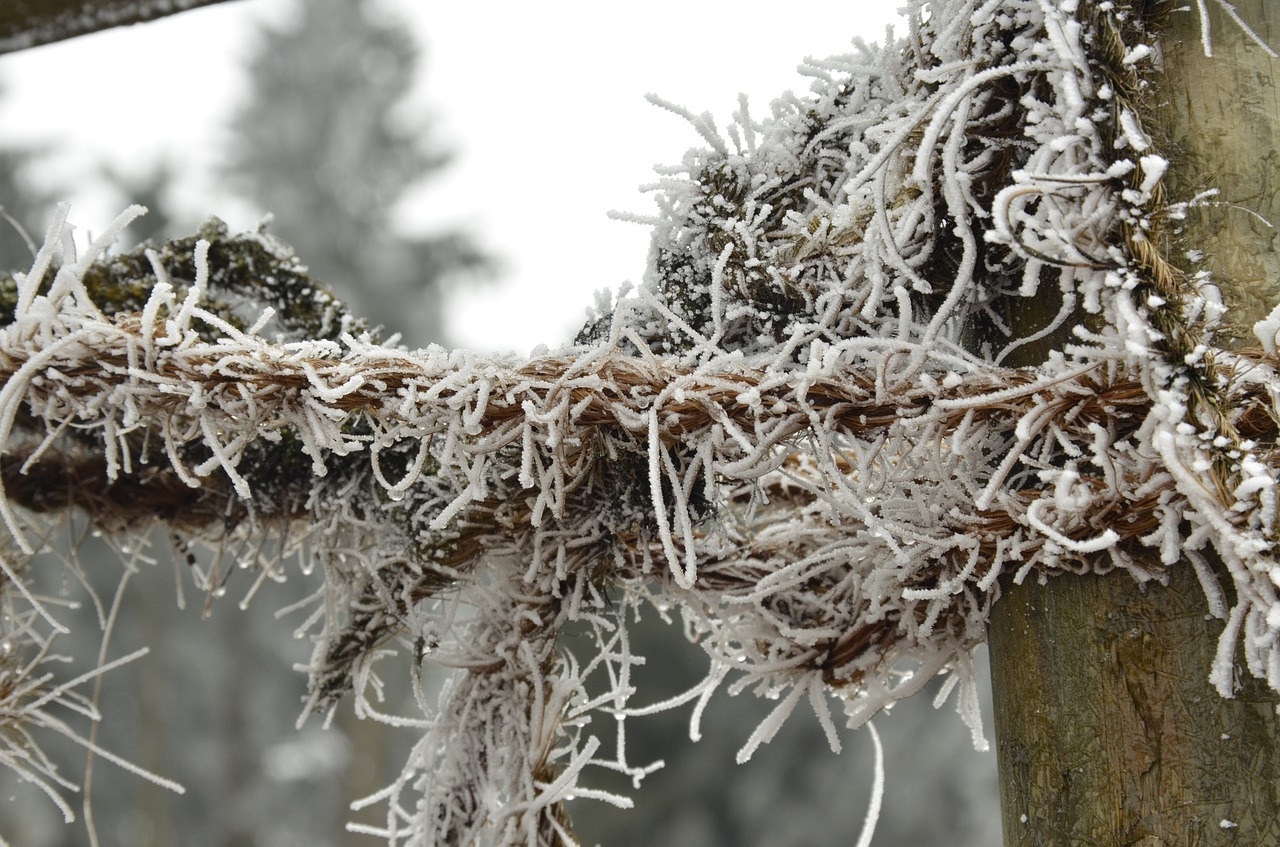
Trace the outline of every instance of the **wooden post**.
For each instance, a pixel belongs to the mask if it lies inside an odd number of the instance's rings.
[[[1188,566],[1172,570],[1169,587],[1150,586],[1144,591],[1125,574],[1062,576],[1040,586],[1033,578],[1021,586],[1007,586],[991,622],[990,639],[1005,847],[1051,847],[1086,844],[1149,847],[1225,844],[1265,847],[1280,844],[1280,761],[1277,755],[1276,697],[1264,684],[1248,678],[1232,700],[1223,699],[1206,681],[1221,621],[1207,621],[1202,589]]]
[[[1257,45],[1213,2],[1209,2],[1214,57],[1204,56],[1194,4],[1186,11],[1172,13],[1161,41],[1166,79],[1154,112],[1164,138],[1157,141],[1176,155],[1166,181],[1171,202],[1187,202],[1202,192],[1216,188],[1220,193],[1188,208],[1184,236],[1170,246],[1172,263],[1194,270],[1204,267],[1212,272],[1229,310],[1227,332],[1219,336],[1219,343],[1230,347],[1257,346],[1251,327],[1280,302],[1280,88],[1280,62]],[[1280,49],[1280,6],[1270,0],[1233,0],[1239,14],[1272,46]],[[1192,248],[1205,252],[1203,265],[1189,264],[1184,253]]]
[[[1260,847],[1280,845],[1280,724],[1275,693],[1240,669],[1240,687],[1232,700],[1223,699],[1207,680],[1222,622],[1207,618],[1208,608],[1191,567],[1184,562],[1172,569],[1168,585],[1140,587],[1125,574],[1060,576],[1040,586],[1033,577],[1019,587],[1006,580],[989,627],[1005,846],[1130,845],[1137,847],[1232,844]],[[1186,201],[1215,186],[1222,194],[1189,211],[1184,234],[1167,248],[1170,262],[1185,268],[1190,244],[1201,248],[1232,312],[1225,344],[1250,343],[1252,325],[1280,301],[1280,258],[1276,233],[1246,209],[1280,223],[1280,103],[1275,86],[1280,65],[1254,43],[1211,1],[1212,60],[1203,55],[1196,4],[1170,13],[1161,41],[1166,81],[1146,117],[1162,136],[1157,145],[1171,156],[1170,202]],[[1237,10],[1269,43],[1280,44],[1280,1],[1241,0]]]

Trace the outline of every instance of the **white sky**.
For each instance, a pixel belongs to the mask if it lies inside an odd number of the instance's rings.
[[[579,326],[596,290],[640,280],[649,244],[647,228],[607,219],[610,208],[650,215],[654,202],[636,189],[653,179],[653,165],[674,162],[701,139],[680,119],[645,102],[648,91],[698,112],[711,111],[723,126],[745,91],[756,115],[767,114],[767,103],[788,89],[808,89],[794,68],[804,57],[846,52],[854,36],[877,42],[897,16],[895,0],[812,0],[794,14],[778,1],[742,0],[734,3],[655,0],[640,3],[546,2],[437,3],[385,0],[383,4],[410,21],[426,47],[421,80],[410,101],[433,116],[437,133],[457,154],[448,172],[427,182],[405,207],[406,227],[462,224],[503,261],[506,273],[499,282],[450,297],[451,333],[456,343],[475,349],[526,353],[538,343],[563,343]],[[45,173],[66,181],[89,181],[104,160],[125,173],[143,174],[161,157],[180,167],[184,189],[178,202],[195,217],[219,214],[237,229],[256,223],[220,190],[212,171],[227,113],[246,89],[241,60],[251,46],[257,21],[285,19],[291,0],[242,0],[127,29],[118,30],[0,57],[2,143],[26,143],[48,152]],[[73,198],[72,220],[98,230],[120,209],[120,199],[91,194]]]

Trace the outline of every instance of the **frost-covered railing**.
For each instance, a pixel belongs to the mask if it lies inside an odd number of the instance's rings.
[[[38,661],[60,628],[56,611],[29,589],[24,570],[58,514],[77,508],[110,532],[135,533],[158,521],[183,538],[231,550],[266,579],[295,558],[324,577],[303,629],[315,639],[309,708],[328,714],[350,693],[358,714],[422,728],[401,779],[370,801],[388,804],[382,834],[393,844],[573,844],[562,800],[601,795],[582,774],[592,765],[642,778],[650,766],[627,759],[624,721],[605,721],[614,742],[604,754],[592,720],[707,700],[721,685],[781,699],[742,749],[745,758],[805,699],[838,747],[831,698],[854,726],[946,671],[980,744],[968,654],[982,639],[1000,579],[1117,569],[1146,582],[1177,566],[1196,569],[1213,613],[1228,620],[1210,678],[1229,696],[1240,646],[1251,673],[1280,688],[1274,544],[1277,397],[1276,320],[1258,324],[1259,352],[1228,352],[1213,341],[1223,310],[1206,281],[1169,265],[1154,244],[1180,211],[1161,192],[1166,163],[1143,128],[1151,24],[1125,5],[998,1],[932,3],[897,44],[809,65],[813,94],[779,100],[763,122],[742,109],[723,134],[707,116],[687,115],[708,144],[665,174],[647,283],[588,323],[576,345],[519,360],[382,344],[311,281],[286,248],[260,232],[233,237],[213,222],[196,237],[114,257],[104,250],[132,212],[80,256],[57,220],[32,270],[0,285],[8,320],[0,347],[7,620],[0,678],[0,759],[56,794],[57,782],[23,728],[72,691],[42,676]],[[707,679],[680,699],[651,705],[632,686],[627,620],[644,603],[678,615],[710,660]],[[367,692],[398,636],[411,675],[423,657],[459,669],[439,704],[422,703],[422,717],[383,715]],[[569,622],[591,635],[588,649],[555,640]],[[205,589],[217,594],[226,573],[196,571]],[[286,542],[264,562],[263,538]]]
[[[41,0],[34,2],[15,0],[0,8],[0,53],[15,51],[112,28],[146,22],[183,11],[224,1],[220,0]]]

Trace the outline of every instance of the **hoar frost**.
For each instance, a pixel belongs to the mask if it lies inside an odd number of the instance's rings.
[[[359,715],[420,730],[400,779],[365,803],[386,809],[382,825],[355,827],[397,844],[574,845],[564,799],[628,800],[592,789],[589,772],[602,767],[642,779],[652,766],[628,758],[625,717],[746,690],[779,703],[743,745],[745,759],[799,707],[813,711],[837,747],[837,720],[855,727],[940,674],[951,674],[957,705],[981,745],[970,662],[1005,574],[1017,580],[1113,569],[1156,581],[1171,567],[1196,567],[1214,613],[1228,619],[1211,679],[1230,697],[1239,646],[1251,673],[1280,688],[1275,540],[1276,317],[1258,325],[1268,359],[1215,349],[1212,332],[1223,311],[1202,279],[1179,272],[1155,251],[1167,161],[1144,130],[1141,106],[1153,56],[1140,20],[1125,5],[952,0],[914,9],[900,41],[805,65],[812,93],[779,99],[763,120],[744,104],[726,129],[680,108],[706,144],[664,171],[646,284],[587,325],[574,345],[524,361],[383,344],[313,284],[284,247],[260,232],[234,237],[212,222],[196,238],[115,257],[103,251],[126,217],[80,255],[57,219],[32,270],[0,282],[4,515],[5,653],[0,656],[0,703],[17,653],[39,651],[59,626],[56,611],[30,591],[23,571],[59,513],[78,507],[111,533],[137,533],[154,521],[275,575],[292,556],[324,578],[300,628],[315,641],[308,709],[328,716],[349,695]],[[628,623],[646,604],[675,620],[709,657],[707,678],[684,696],[653,705],[633,686]],[[458,669],[440,700],[413,717],[382,714],[375,694],[395,652]],[[38,772],[21,726],[49,702],[0,713],[0,761]],[[278,557],[263,563],[263,539],[284,538]],[[1055,304],[1031,326],[1022,304]],[[1234,590],[1219,586],[1210,559],[1220,559]],[[226,575],[197,572],[211,592]],[[585,637],[556,640],[569,622]]]

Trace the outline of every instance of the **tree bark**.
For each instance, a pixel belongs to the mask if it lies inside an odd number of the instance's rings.
[[[115,27],[149,21],[191,9],[223,2],[228,0],[6,0],[0,3],[0,54],[11,52]]]
[[[1039,585],[1033,576],[1020,586],[1005,580],[989,629],[1005,847],[1053,847],[1082,844],[1169,847],[1204,844],[1280,845],[1280,729],[1276,693],[1240,669],[1240,686],[1232,699],[1223,699],[1207,680],[1223,621],[1209,619],[1206,600],[1190,565],[1185,561],[1170,569],[1168,585],[1139,586],[1125,574],[1061,576]],[[1280,65],[1252,42],[1216,5],[1210,2],[1214,59],[1204,57],[1196,8],[1170,12],[1161,40],[1166,73],[1150,119],[1162,135],[1157,147],[1171,152],[1170,202],[1190,201],[1200,191],[1220,187],[1219,204],[1190,207],[1183,233],[1168,247],[1170,262],[1187,267],[1186,251],[1192,243],[1202,250],[1230,308],[1228,332],[1218,340],[1232,347],[1251,342],[1251,325],[1280,300],[1280,263],[1276,233],[1246,209],[1280,222],[1280,113],[1274,81]],[[1236,7],[1266,41],[1280,44],[1280,2],[1245,0]]]

